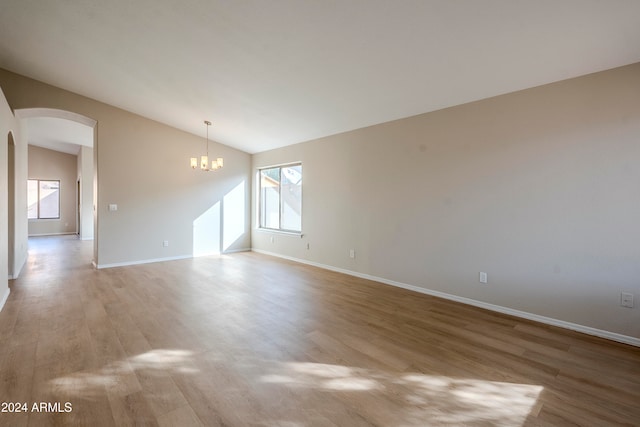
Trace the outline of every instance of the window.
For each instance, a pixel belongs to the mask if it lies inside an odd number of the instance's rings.
[[[302,163],[283,166],[259,169],[260,189],[259,202],[260,210],[259,215],[261,228],[293,232],[301,232],[302,184]]]
[[[60,180],[42,180],[28,179],[28,219],[60,219]]]

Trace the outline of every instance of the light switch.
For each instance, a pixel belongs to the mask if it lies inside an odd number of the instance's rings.
[[[117,211],[118,209],[118,205],[116,204],[109,204],[108,209],[109,211],[114,212],[112,211]]]

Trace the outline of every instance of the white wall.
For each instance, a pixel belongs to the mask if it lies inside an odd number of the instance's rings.
[[[0,299],[0,308],[4,305],[9,292],[7,278],[9,274],[8,264],[9,256],[9,252],[8,247],[9,243],[7,230],[9,225],[8,214],[9,203],[8,202],[8,149],[9,133],[15,125],[15,121],[3,94],[0,100],[0,199]]]
[[[93,166],[93,148],[82,146],[77,157],[78,161],[77,170],[78,168],[78,179],[80,182],[80,223],[78,233],[81,240],[92,240],[94,237],[93,199],[93,179],[94,175]]]
[[[14,213],[13,248],[8,248],[13,251],[13,265],[9,265],[9,275],[16,279],[19,276],[26,262],[28,255],[27,185],[28,169],[28,127],[25,121],[16,117],[18,131],[14,135],[14,196],[15,198],[13,207]]]
[[[246,249],[250,247],[250,155],[211,141],[210,149],[211,155],[225,157],[225,166],[221,171],[206,173],[189,169],[189,158],[202,152],[204,148],[204,138],[192,135],[108,105],[0,69],[0,87],[4,89],[9,105],[14,109],[37,108],[51,108],[73,112],[97,121],[94,153],[97,160],[97,233],[94,237],[97,250],[97,265],[106,266],[187,257],[198,254],[203,247],[217,252]],[[118,204],[118,211],[108,211],[108,204]],[[166,239],[170,246],[162,246]],[[206,230],[198,234],[193,230]]]
[[[640,176],[640,63],[630,66],[404,119],[254,155],[254,177],[258,167],[297,161],[303,161],[303,238],[253,230],[252,245],[254,249],[372,276],[432,291],[584,326],[626,337],[640,338],[640,308],[620,308],[620,292],[630,292],[640,302],[640,198],[638,194]],[[478,283],[478,272],[488,272],[489,284]],[[356,259],[349,258],[349,249],[355,249]]]
[[[22,128],[14,117],[2,91],[0,89],[0,231],[0,281],[0,310],[9,296],[9,290],[7,278],[17,276],[26,258],[26,200],[15,196],[18,187],[16,183],[24,175],[26,168],[20,160],[26,146]],[[10,161],[8,144],[10,132],[13,143],[13,164],[11,168],[8,162]],[[16,218],[16,212],[25,211],[25,216],[23,220]],[[9,195],[15,195],[13,203],[9,202]],[[9,217],[13,218],[11,222],[12,229],[9,228]],[[10,168],[13,176],[9,177]],[[8,211],[11,206],[12,212]]]

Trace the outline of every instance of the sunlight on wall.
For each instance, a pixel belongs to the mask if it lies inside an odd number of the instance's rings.
[[[220,230],[221,226],[220,206],[220,202],[218,202],[207,210],[195,220],[193,222],[193,256],[200,256],[221,253],[221,241]]]
[[[436,375],[427,375],[420,373],[394,373],[335,365],[314,363],[298,363],[292,362],[275,365],[271,372],[261,377],[262,382],[296,387],[320,389],[337,392],[358,392],[365,391],[372,394],[372,401],[376,400],[376,394],[380,396],[393,396],[403,403],[403,423],[398,419],[398,425],[422,425],[426,420],[434,424],[459,425],[481,423],[510,426],[522,425],[535,407],[543,386],[536,385],[499,382],[476,379],[454,378]]]
[[[244,180],[224,196],[222,200],[217,202],[193,221],[193,256],[200,256],[218,254],[229,249],[244,235],[246,225],[245,182]]]
[[[223,202],[223,251],[227,250],[245,233],[245,181],[242,181],[224,197]]]

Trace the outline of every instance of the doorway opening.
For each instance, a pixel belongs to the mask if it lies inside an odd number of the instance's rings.
[[[93,240],[94,263],[97,258],[97,245],[96,238],[97,221],[93,207],[97,198],[97,180],[95,151],[97,142],[96,128],[97,121],[82,115],[63,110],[40,108],[15,110],[15,115],[23,124],[27,131],[26,177],[29,183],[37,182],[41,186],[49,182],[60,183],[56,188],[41,189],[26,196],[29,208],[45,201],[41,198],[54,193],[57,206],[56,215],[46,218],[29,216],[27,238],[38,236],[68,235],[81,240]]]

